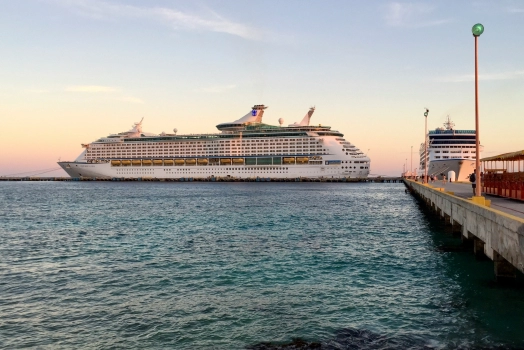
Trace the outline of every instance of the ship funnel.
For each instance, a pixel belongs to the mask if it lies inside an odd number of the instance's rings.
[[[264,112],[264,111],[267,107],[263,105],[254,105],[252,108],[251,116],[255,117],[253,121],[255,123],[261,123]]]
[[[315,107],[310,107],[310,109],[309,110],[300,123],[296,123],[296,122],[288,126],[309,126],[310,124],[310,120],[315,110]]]

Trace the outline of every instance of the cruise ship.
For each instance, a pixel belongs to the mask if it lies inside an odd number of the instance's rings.
[[[444,174],[448,180],[451,175],[453,181],[468,181],[470,174],[474,172],[476,159],[475,139],[476,141],[475,130],[458,130],[454,129],[455,125],[448,116],[443,129],[442,127],[429,131],[427,138],[428,143],[427,154],[425,152],[425,142],[420,145],[420,164],[419,175],[424,176],[425,162],[428,161],[428,176],[435,176],[441,180]],[[480,149],[482,152],[482,145]]]
[[[75,161],[61,161],[57,163],[72,177],[107,178],[206,178],[221,177],[244,178],[363,178],[368,176],[370,167],[370,158],[353,144],[345,139],[343,134],[326,126],[309,124],[315,108],[310,108],[301,122],[283,126],[284,120],[279,118],[279,126],[262,123],[263,116],[267,106],[255,105],[245,116],[232,122],[217,124],[218,133],[178,135],[175,128],[172,133],[153,134],[142,131],[142,120],[134,124],[129,131],[109,135],[90,143],[82,144],[84,150]]]

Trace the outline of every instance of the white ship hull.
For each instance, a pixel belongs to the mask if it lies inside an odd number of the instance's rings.
[[[344,135],[328,126],[311,126],[309,122],[315,108],[311,107],[301,122],[283,126],[283,119],[279,119],[279,127],[262,123],[262,117],[267,106],[255,105],[245,116],[232,122],[222,123],[216,126],[220,133],[214,134],[192,134],[178,135],[175,128],[173,134],[157,134],[147,133],[142,130],[142,121],[135,123],[131,130],[103,137],[93,142],[81,145],[85,149],[75,161],[66,161],[57,163],[72,177],[107,178],[154,178],[161,179],[229,177],[246,179],[259,177],[268,178],[349,178],[359,178],[368,177],[369,171],[370,159],[354,145],[344,139]]]
[[[441,180],[444,176],[452,181],[468,181],[470,174],[474,172],[475,168],[476,158],[480,156],[480,151],[477,155],[476,142],[476,135],[475,130],[454,129],[454,124],[448,116],[443,128],[437,128],[428,132],[425,142],[421,144],[420,153],[420,163],[419,174],[423,177],[425,170],[425,166],[427,162],[427,176],[435,176]],[[454,171],[454,177],[450,179],[453,175],[449,173]],[[482,145],[479,150],[482,151]]]
[[[452,179],[452,181],[469,181],[469,175],[474,172],[475,168],[475,159],[446,159],[444,160],[434,160],[429,163],[428,170],[428,176],[437,176],[438,179],[442,179],[442,175],[445,175],[448,179],[448,174],[451,170],[455,172],[455,179]]]
[[[146,178],[171,179],[186,178],[190,177],[195,178],[227,177],[240,178],[254,178],[258,177],[271,178],[295,178],[299,177],[310,178],[359,178],[367,177],[369,170],[350,171],[342,169],[342,165],[320,165],[298,164],[290,165],[286,164],[280,165],[226,165],[162,166],[123,166],[115,167],[108,163],[100,163],[96,164],[81,162],[59,162],[59,164],[70,177],[77,178],[83,177],[96,178]]]

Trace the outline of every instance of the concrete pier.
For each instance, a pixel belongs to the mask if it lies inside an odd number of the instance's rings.
[[[463,240],[469,241],[477,258],[488,258],[494,261],[494,272],[498,281],[513,280],[516,275],[516,270],[524,273],[524,219],[490,207],[490,201],[480,197],[472,197],[468,199],[460,197],[442,187],[436,187],[406,179],[404,181],[411,193],[421,199],[456,231],[460,231]]]

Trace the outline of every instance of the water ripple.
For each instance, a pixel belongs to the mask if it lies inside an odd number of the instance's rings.
[[[478,262],[467,252],[446,253],[436,248],[445,244],[457,244],[456,240],[424,214],[400,184],[240,183],[79,183],[0,183],[0,348],[76,348],[99,349],[143,348],[210,349],[290,349],[299,347],[330,349],[462,349],[524,346],[520,330],[524,327],[522,290],[495,288],[489,284],[492,274],[491,262]]]

